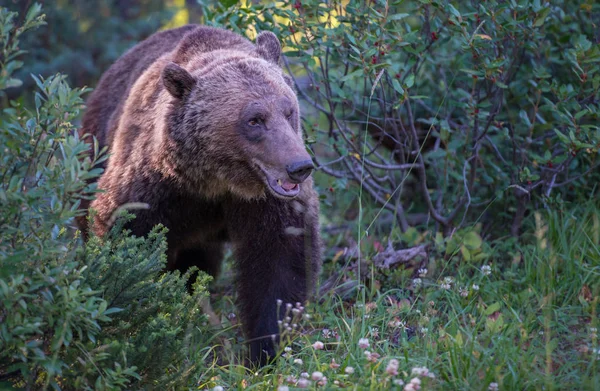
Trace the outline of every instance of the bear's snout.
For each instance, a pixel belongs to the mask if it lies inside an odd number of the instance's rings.
[[[290,179],[295,183],[302,183],[310,174],[314,168],[313,162],[310,160],[299,161],[288,165],[286,165],[286,170]]]

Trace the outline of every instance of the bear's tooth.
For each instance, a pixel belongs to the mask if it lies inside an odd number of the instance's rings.
[[[282,184],[281,180],[279,179],[278,178],[277,183],[280,187]]]

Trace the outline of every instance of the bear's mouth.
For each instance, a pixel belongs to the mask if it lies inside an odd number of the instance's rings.
[[[272,190],[279,195],[287,197],[294,197],[299,194],[300,188],[300,184],[290,182],[284,179],[268,179],[269,184]]]
[[[292,198],[298,195],[300,191],[300,184],[291,182],[286,178],[278,178],[271,174],[265,169],[261,167],[261,171],[264,173],[266,181],[268,184],[268,186],[274,195],[285,198]]]

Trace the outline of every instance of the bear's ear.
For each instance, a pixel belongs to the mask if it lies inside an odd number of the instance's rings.
[[[196,82],[193,76],[183,68],[172,62],[165,66],[162,72],[162,80],[165,87],[172,96],[178,99],[183,99],[191,92]]]
[[[269,31],[264,31],[259,33],[256,39],[257,53],[263,58],[268,61],[278,65],[281,53],[281,46],[279,41],[276,35]]]

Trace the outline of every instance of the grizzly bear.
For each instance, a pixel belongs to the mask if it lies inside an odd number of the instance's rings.
[[[102,191],[88,206],[96,212],[90,230],[101,236],[108,231],[116,211],[130,203],[144,203],[147,208],[131,210],[136,216],[127,226],[135,236],[143,236],[159,223],[168,228],[167,270],[184,270],[193,266],[215,275],[219,272],[225,243],[230,243],[234,253],[239,313],[249,345],[251,363],[262,365],[275,356],[279,329],[278,322],[285,311],[279,311],[278,302],[289,303],[304,302],[314,287],[320,268],[319,207],[311,176],[313,164],[303,142],[298,101],[290,79],[280,68],[281,47],[278,38],[271,32],[261,32],[254,44],[231,31],[195,25],[186,26],[156,33],[127,52],[108,69],[89,98],[80,133],[82,137],[95,137],[99,146],[108,148],[109,156],[97,185]],[[83,232],[88,229],[86,216],[78,220]]]

